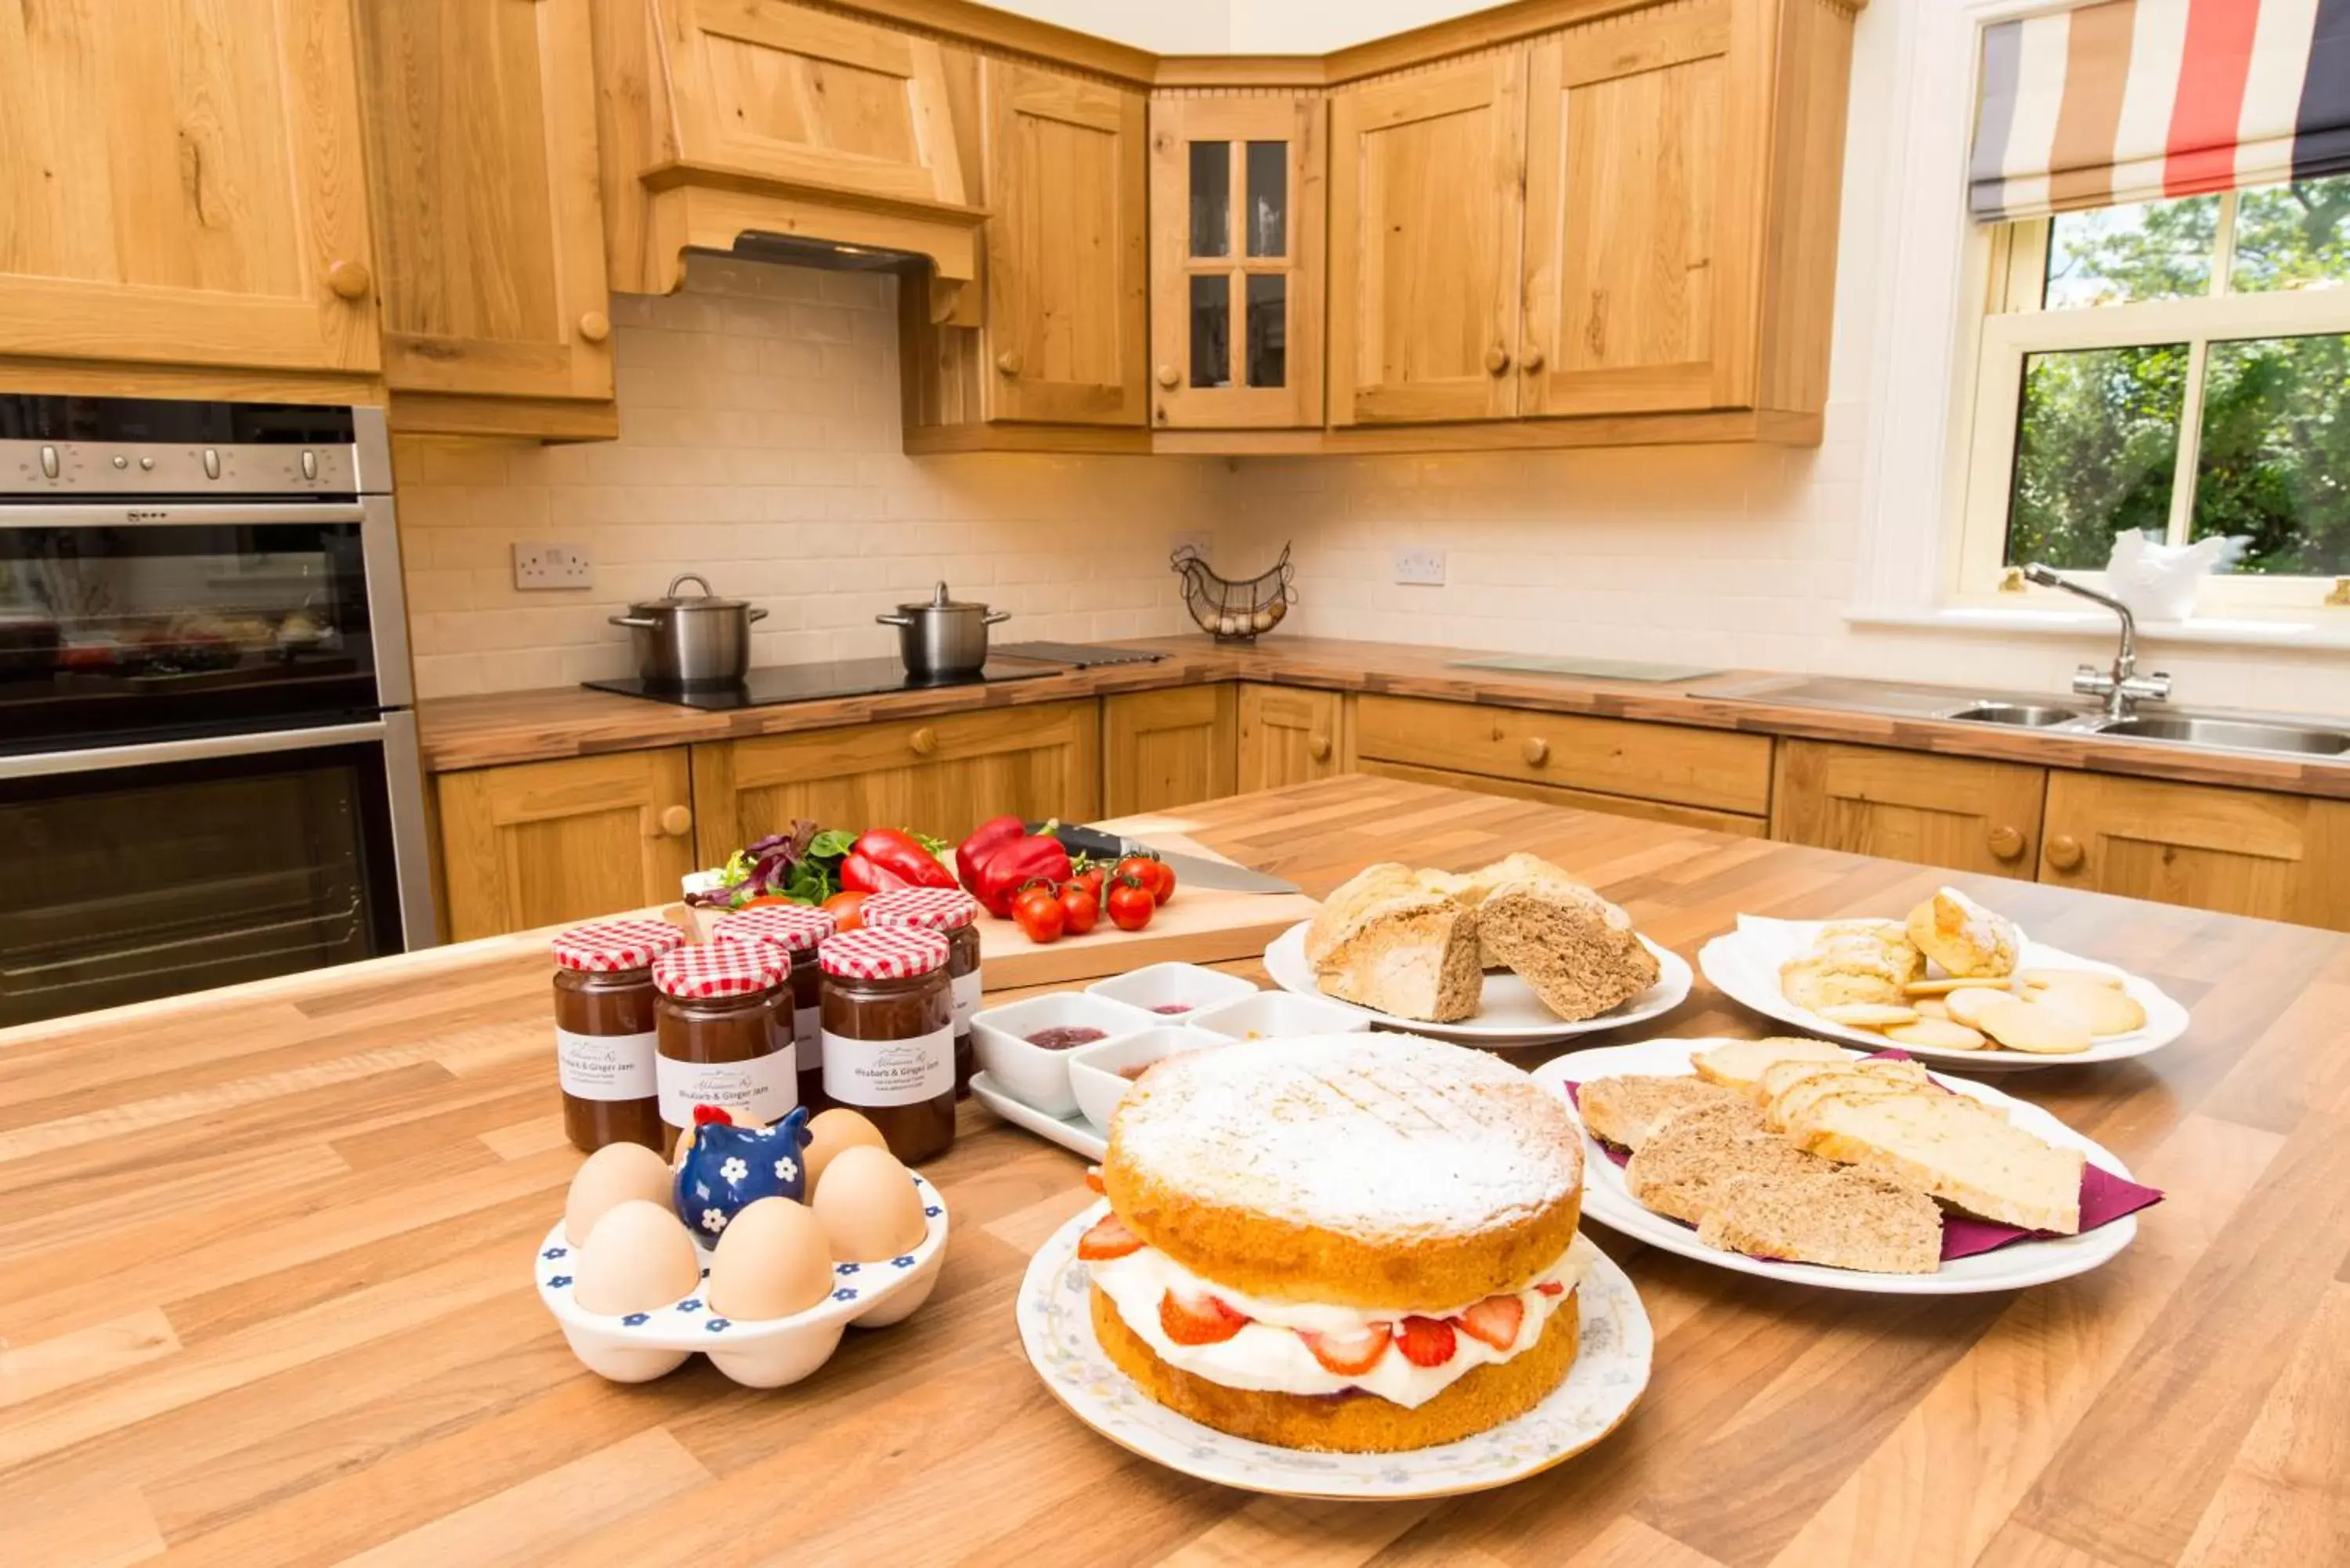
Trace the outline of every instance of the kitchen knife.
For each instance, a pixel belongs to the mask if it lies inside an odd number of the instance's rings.
[[[1185,884],[1206,888],[1263,894],[1295,893],[1299,890],[1295,884],[1232,863],[1199,856],[1156,850],[1146,843],[1097,829],[1057,823],[1053,828],[1054,835],[1072,855],[1083,853],[1097,860],[1111,861],[1130,854],[1150,855],[1161,860],[1176,873],[1179,888]],[[1044,831],[1040,825],[1029,824],[1031,833]]]

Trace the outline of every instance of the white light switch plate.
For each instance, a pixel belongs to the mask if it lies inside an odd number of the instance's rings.
[[[525,591],[590,588],[593,585],[593,573],[585,546],[571,544],[516,542],[513,546],[513,576],[515,588]]]
[[[1402,548],[1394,553],[1394,580],[1397,584],[1420,586],[1442,586],[1445,581],[1445,555],[1443,551],[1422,548]]]

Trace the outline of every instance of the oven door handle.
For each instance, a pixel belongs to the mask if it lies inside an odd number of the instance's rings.
[[[47,503],[7,505],[0,514],[0,526],[99,527],[269,524],[358,524],[366,521],[364,504],[355,501],[289,503],[268,497],[232,503],[156,501]]]
[[[21,779],[211,759],[248,756],[385,741],[387,727],[380,720],[349,724],[203,737],[0,757],[0,780]]]

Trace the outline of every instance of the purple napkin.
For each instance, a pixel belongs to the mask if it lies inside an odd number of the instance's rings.
[[[2079,1198],[2082,1233],[2086,1233],[2162,1200],[2164,1194],[2158,1189],[2133,1182],[2090,1162],[2085,1163]],[[2054,1239],[2060,1233],[2034,1231],[1944,1211],[1940,1257],[1945,1262],[1989,1252],[2025,1240]],[[1628,1163],[1628,1152],[1602,1142],[1601,1146],[1610,1161],[1620,1167]],[[1579,1083],[1570,1081],[1564,1084],[1569,1101],[1579,1109]],[[1879,1059],[1909,1060],[1907,1052],[1889,1051],[1874,1054]]]

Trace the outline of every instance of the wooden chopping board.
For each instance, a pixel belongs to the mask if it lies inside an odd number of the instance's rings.
[[[1302,894],[1256,894],[1207,888],[1180,882],[1173,900],[1159,909],[1149,926],[1138,932],[1118,931],[1105,915],[1091,933],[1042,945],[1030,942],[1013,921],[980,915],[983,981],[988,989],[1089,981],[1160,961],[1210,962],[1259,956],[1276,935],[1316,912],[1319,902]],[[1120,818],[1092,825],[1170,852],[1224,859],[1185,835],[1193,823],[1179,815],[1159,814]]]

